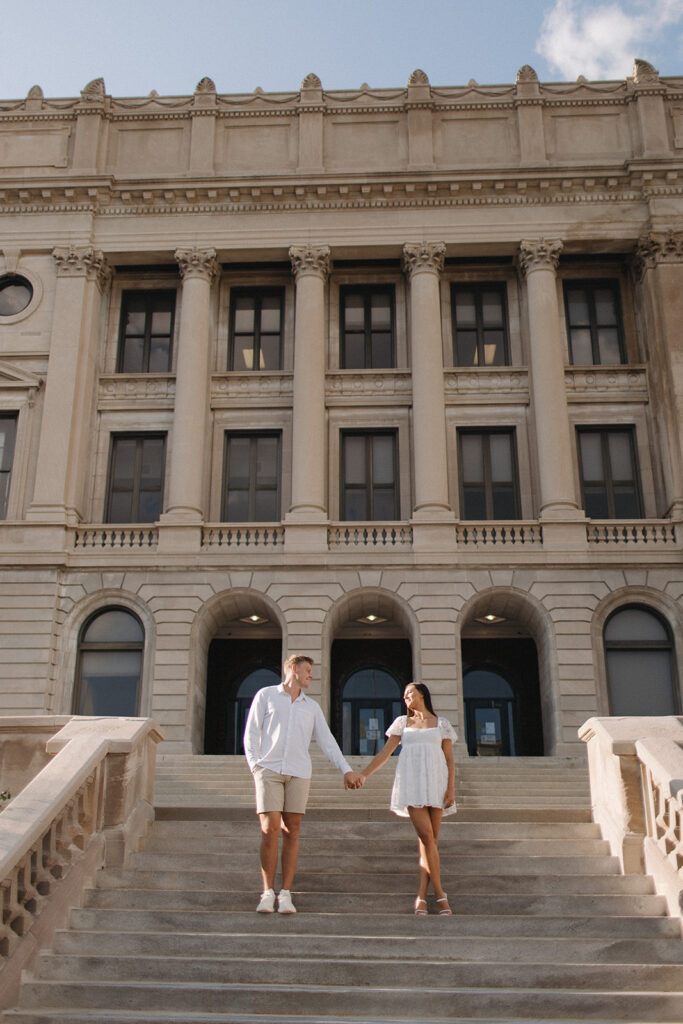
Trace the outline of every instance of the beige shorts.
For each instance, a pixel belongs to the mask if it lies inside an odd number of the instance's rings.
[[[256,813],[261,814],[275,811],[301,814],[305,814],[311,779],[276,773],[264,767],[257,765],[253,772],[256,796]]]

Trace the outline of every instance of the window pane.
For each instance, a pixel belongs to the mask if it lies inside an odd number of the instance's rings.
[[[590,486],[585,484],[584,491],[584,501],[586,514],[589,518],[598,519],[604,519],[609,518],[609,508],[605,486],[596,485]]]
[[[396,519],[395,494],[393,488],[374,489],[373,500],[373,512],[372,517],[374,521],[386,521]]]
[[[486,291],[482,293],[482,322],[485,327],[502,326],[503,320],[502,295],[498,292],[492,291]]]
[[[247,487],[249,480],[249,469],[250,439],[246,437],[234,437],[229,439],[228,470],[229,487]]]
[[[128,337],[133,336],[144,335],[145,331],[145,315],[144,308],[139,310],[134,310],[129,307],[134,303],[129,301],[128,308],[125,320],[125,335]]]
[[[81,656],[81,675],[78,714],[97,716],[135,716],[137,712],[137,696],[141,665],[141,652],[125,651],[103,652],[83,652]]]
[[[472,326],[476,325],[476,308],[474,292],[457,291],[456,296],[456,322],[458,327]]]
[[[394,480],[394,440],[392,436],[386,435],[377,435],[372,438],[372,467],[373,481],[374,485],[393,484]]]
[[[248,502],[249,496],[247,490],[233,490],[231,489],[227,495],[227,499],[225,517],[227,522],[247,522],[249,518],[249,513]]]
[[[143,629],[138,619],[130,613],[122,610],[115,609],[98,615],[88,626],[83,637],[83,642],[92,643],[142,643],[144,639]]]
[[[491,478],[494,483],[512,481],[512,465],[511,440],[508,434],[494,433],[489,436],[491,471]]]
[[[151,491],[141,490],[139,494],[137,515],[135,517],[135,521],[141,523],[150,523],[155,522],[160,518],[161,504],[161,496],[159,490],[156,489]]]
[[[606,655],[610,697],[610,714],[618,716],[638,716],[671,715],[676,714],[676,709],[673,691],[670,653],[666,651],[630,650],[609,650]]]
[[[254,367],[254,347],[253,338],[248,335],[243,337],[235,337],[233,345],[233,369],[237,371],[244,370],[252,370]]]
[[[606,365],[613,365],[620,364],[622,360],[619,342],[619,336],[617,328],[602,327],[597,332],[600,363]]]
[[[33,289],[28,280],[21,278],[13,278],[6,279],[0,286],[0,316],[9,316],[17,314],[27,308],[33,296]]]
[[[612,479],[620,481],[633,480],[632,446],[630,433],[613,431],[607,434]]]
[[[171,329],[171,312],[162,310],[153,311],[151,323],[151,332],[155,335],[164,335],[169,336]]]
[[[504,335],[503,331],[495,330],[486,330],[483,335],[484,357],[484,365],[490,366],[497,365],[504,365]]]
[[[260,356],[259,368],[262,370],[274,371],[280,369],[280,339],[279,335],[261,335]]]
[[[126,373],[139,373],[143,372],[144,364],[144,337],[137,338],[125,338],[123,344],[123,351],[121,363],[121,372]]]
[[[589,328],[573,328],[570,333],[571,347],[571,360],[574,365],[593,365],[594,361],[591,340],[591,333]]]
[[[261,308],[261,331],[267,333],[279,333],[281,316],[280,301],[277,296],[263,296]]]
[[[170,369],[170,342],[168,338],[152,339],[150,346],[149,365],[149,372],[168,372]]]
[[[615,295],[611,289],[597,288],[594,293],[596,321],[599,325],[617,325],[618,322]]]
[[[486,495],[483,487],[480,488],[468,486],[464,490],[464,503],[463,518],[467,520],[484,520],[487,518],[486,505]]]
[[[113,485],[116,490],[132,490],[134,482],[137,443],[135,439],[116,439],[114,443],[113,468]]]
[[[604,481],[604,473],[602,452],[601,435],[598,433],[591,433],[581,432],[580,437],[581,458],[583,475],[585,481]]]
[[[618,641],[636,643],[669,643],[669,637],[666,629],[657,616],[641,608],[626,608],[615,613],[608,622],[604,631],[605,642],[613,642]]]
[[[116,491],[110,496],[108,521],[111,523],[129,523],[134,521],[132,510],[132,506],[133,498],[132,491]]]
[[[278,439],[274,437],[262,437],[257,439],[256,478],[258,485],[274,487],[277,483],[278,475]]]
[[[477,339],[477,335],[475,331],[468,331],[458,330],[456,341],[456,353],[457,365],[462,366],[474,366],[478,365]]]
[[[366,493],[365,489],[353,488],[346,488],[344,494],[344,502],[343,519],[349,521],[361,521],[367,519],[368,515],[366,511]]]
[[[344,325],[346,331],[363,331],[365,318],[364,312],[365,308],[364,297],[362,294],[346,294],[344,298]]]
[[[235,332],[253,334],[254,330],[255,306],[255,300],[250,297],[240,297],[235,299],[234,312],[234,328]]]
[[[613,490],[614,518],[621,519],[640,518],[641,514],[637,491],[633,485],[623,484],[614,484]]]
[[[569,313],[569,320],[571,325],[588,325],[590,321],[589,306],[585,288],[567,287],[567,305]]]
[[[344,440],[344,468],[345,484],[366,484],[365,439],[363,436],[347,436]]]
[[[515,501],[515,493],[512,486],[499,486],[492,486],[492,518],[498,520],[512,520],[517,518],[517,513]]]
[[[462,479],[467,483],[483,483],[484,477],[483,448],[483,440],[481,435],[475,434],[461,434]]]
[[[372,368],[378,369],[391,368],[393,364],[392,353],[392,339],[390,333],[377,334],[373,333],[371,341],[372,343]]]
[[[140,486],[146,490],[159,489],[161,485],[161,481],[163,466],[164,440],[159,437],[142,441],[142,452]]]
[[[264,522],[277,521],[280,519],[277,489],[259,489],[255,494],[255,503],[254,521],[259,522]]]
[[[351,369],[365,369],[365,338],[364,334],[346,333],[344,343],[344,368]]]
[[[391,299],[389,295],[373,294],[371,297],[371,327],[376,330],[381,329],[390,330],[391,326]]]
[[[16,434],[16,416],[0,416],[0,519],[5,519],[7,515],[8,502]]]

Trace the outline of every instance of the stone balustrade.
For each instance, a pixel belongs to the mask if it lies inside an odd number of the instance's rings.
[[[50,718],[46,728],[51,735],[46,744],[40,729],[41,717],[27,724],[25,719],[0,718],[0,762],[4,776],[13,774],[18,792],[2,811],[0,834],[0,889],[2,896],[2,917],[0,921],[0,1010],[16,1003],[22,970],[29,968],[38,951],[48,943],[56,928],[63,926],[70,907],[80,902],[81,893],[99,867],[122,866],[152,822],[156,744],[163,738],[156,724],[148,719],[104,718]],[[42,746],[50,759],[34,778],[23,785],[12,764],[17,758],[25,763],[32,732],[34,744]],[[21,752],[14,741],[20,729]]]
[[[680,918],[683,933],[683,717],[592,718],[579,730],[579,736],[587,745],[593,815],[625,873],[644,873],[652,876],[657,892],[665,897],[670,916]]]

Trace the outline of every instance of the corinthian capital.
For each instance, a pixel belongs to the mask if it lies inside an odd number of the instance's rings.
[[[174,255],[179,265],[180,274],[183,279],[190,278],[202,278],[208,280],[210,284],[217,274],[218,268],[215,248],[201,249],[195,247],[186,249],[177,249]]]
[[[419,272],[430,272],[438,275],[442,272],[444,265],[446,246],[443,242],[428,243],[428,242],[405,244],[403,248],[403,268],[405,273],[411,276]]]
[[[651,231],[638,240],[634,256],[635,266],[638,274],[641,278],[646,270],[654,268],[658,263],[683,263],[683,232],[669,230],[667,231]]]
[[[292,245],[289,250],[293,274],[297,280],[304,275],[316,275],[326,280],[330,270],[330,250],[328,246],[304,246]]]
[[[52,254],[57,266],[57,275],[63,277],[85,277],[89,280],[96,281],[100,289],[104,288],[111,276],[111,271],[102,252],[95,250],[91,247],[78,247],[71,245],[54,248]]]
[[[519,258],[521,270],[524,276],[537,269],[549,269],[556,270],[563,247],[563,241],[555,239],[551,240],[540,239],[538,240],[524,240],[520,243]]]

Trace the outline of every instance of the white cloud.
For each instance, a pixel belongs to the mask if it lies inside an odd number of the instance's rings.
[[[647,59],[648,44],[654,43],[661,34],[683,20],[683,0],[640,0],[627,4],[623,2],[586,3],[575,0],[556,0],[554,6],[544,19],[535,49],[548,63],[551,68],[570,81],[582,75],[589,79],[620,79],[631,75],[635,57]]]

